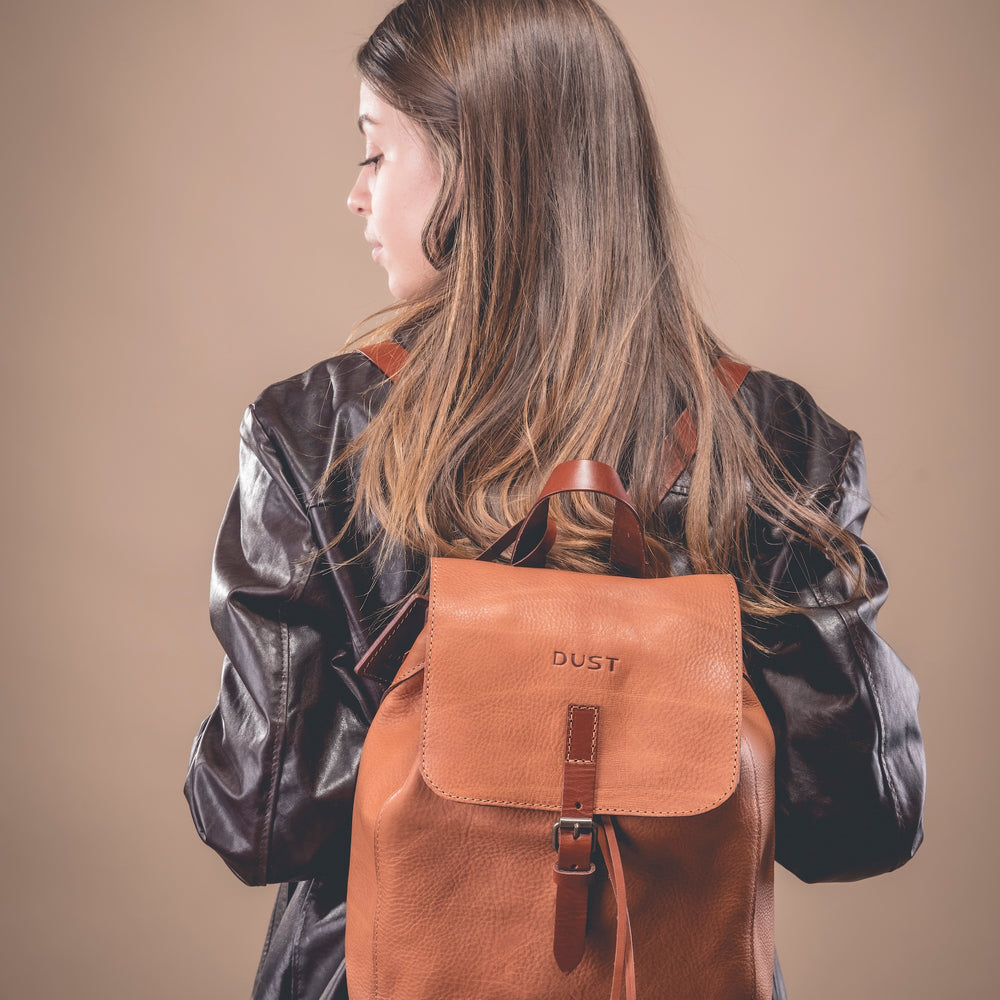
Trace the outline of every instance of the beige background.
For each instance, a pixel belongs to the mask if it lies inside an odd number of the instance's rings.
[[[0,192],[4,434],[3,917],[0,996],[14,998],[235,998],[247,996],[275,889],[246,889],[196,837],[180,792],[191,740],[215,700],[220,659],[205,612],[210,549],[235,473],[236,429],[244,406],[265,385],[336,351],[354,323],[386,299],[383,273],[373,267],[343,202],[360,156],[351,55],[387,5],[332,0],[161,2],[142,0],[4,0],[0,9],[3,182]],[[825,408],[866,437],[876,504],[868,532],[895,582],[882,627],[918,675],[930,765],[925,847],[905,870],[865,883],[809,887],[779,876],[778,931],[792,999],[993,996],[998,896],[995,683],[997,320],[1000,5],[972,0],[760,0],[754,3],[608,0],[644,72],[702,271],[709,317],[736,352],[807,384]]]

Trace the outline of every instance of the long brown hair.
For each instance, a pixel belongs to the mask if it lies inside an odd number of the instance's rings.
[[[836,566],[863,577],[861,551],[792,480],[742,407],[728,401],[711,369],[722,349],[692,301],[679,219],[644,94],[625,44],[604,11],[591,0],[406,0],[389,13],[357,55],[357,65],[368,86],[420,126],[443,166],[443,187],[423,233],[424,250],[440,277],[426,294],[384,313],[370,339],[405,338],[411,355],[383,408],[338,464],[363,455],[353,513],[382,524],[388,543],[428,555],[474,556],[523,514],[550,470],[561,461],[587,456],[618,468],[646,522],[654,568],[667,572],[671,545],[685,545],[694,572],[732,572],[740,580],[744,611],[770,617],[789,608],[754,575],[747,537],[748,513],[760,514],[827,551]],[[561,530],[549,563],[586,572],[605,566],[609,512],[602,502],[584,495],[553,511]],[[671,538],[660,512],[664,436],[685,407],[696,421],[698,438],[681,538]]]

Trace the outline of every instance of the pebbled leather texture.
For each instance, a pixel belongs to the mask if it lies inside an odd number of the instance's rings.
[[[645,580],[439,558],[432,563],[424,710],[420,762],[425,781],[440,795],[457,800],[557,812],[562,802],[565,757],[550,752],[565,740],[567,705],[601,705],[601,754],[598,762],[594,811],[603,814],[690,815],[714,808],[732,793],[738,776],[742,664],[737,596],[732,577],[704,575]],[[602,625],[595,638],[595,617]],[[636,610],[652,607],[656,615]]]
[[[366,358],[352,351],[267,388],[247,410],[240,431],[239,478],[219,533],[212,575],[211,619],[225,652],[218,700],[194,738],[185,790],[197,832],[247,884],[281,883],[252,1000],[344,1000],[344,902],[356,771],[364,737],[382,695],[382,685],[356,677],[353,668],[390,616],[383,610],[406,597],[419,577],[419,564],[398,557],[376,579],[371,526],[361,527],[337,548],[326,548],[343,522],[353,479],[345,473],[322,498],[312,488],[338,452],[361,431],[390,390],[382,373]],[[852,600],[848,583],[819,556],[773,525],[753,524],[749,533],[756,566],[769,584],[802,612],[766,626],[745,622],[769,651],[744,650],[746,669],[770,721],[776,744],[775,807],[777,860],[806,881],[849,880],[891,870],[908,860],[922,840],[924,761],[914,679],[874,626],[889,586],[876,555],[865,545],[873,598]],[[869,507],[862,441],[824,413],[800,385],[755,369],[747,375],[739,394],[769,443],[845,528],[859,536]],[[662,502],[667,524],[678,534],[689,480],[684,472]],[[691,572],[680,548],[673,567],[676,576]],[[782,1000],[785,991],[776,970],[773,997]],[[431,903],[415,901],[416,920]]]
[[[552,881],[551,823],[579,800],[581,816],[613,810],[600,804],[602,782],[613,790],[617,836],[628,885],[628,907],[638,995],[697,1000],[767,1000],[772,990],[773,928],[773,739],[767,718],[742,674],[738,648],[696,627],[673,639],[679,654],[657,658],[658,632],[647,635],[650,653],[617,677],[606,675],[603,691],[586,668],[570,668],[570,678],[551,677],[551,665],[530,655],[536,648],[547,649],[552,627],[591,633],[594,616],[591,585],[625,584],[631,615],[609,598],[599,616],[601,627],[620,618],[622,633],[647,620],[673,619],[672,591],[707,591],[705,607],[718,590],[724,631],[730,641],[740,628],[730,617],[733,596],[726,576],[636,581],[443,559],[434,561],[426,639],[412,655],[425,665],[387,693],[365,743],[355,804],[347,926],[347,970],[354,1000],[426,1000],[457,995],[496,1000],[610,995],[616,965],[618,909],[606,870],[589,879],[590,836],[562,847],[581,873]],[[733,722],[740,738],[727,768],[741,777],[710,804],[685,767],[658,771],[662,757],[693,757],[720,741],[724,757],[731,757]],[[623,815],[620,808],[643,809],[647,802],[619,798],[636,785],[663,800],[694,786],[701,809],[675,816],[653,799],[656,815]],[[523,799],[485,800],[475,793],[508,776]],[[428,756],[455,779],[462,794],[429,780]],[[489,936],[474,958],[468,955],[469,926],[489,927]],[[585,691],[591,702],[574,706],[574,733],[567,736],[567,696]],[[537,772],[551,770],[551,801],[534,793]],[[486,630],[474,604],[481,603],[496,615],[496,634]],[[701,726],[670,747],[671,729],[686,730],[686,713]],[[462,620],[468,614],[480,641],[470,648]],[[590,909],[585,948],[578,949],[581,914]],[[553,961],[550,927],[566,947]],[[722,724],[712,725],[716,700],[725,707]],[[709,679],[700,684],[684,676],[704,672]],[[566,595],[584,584],[577,603]],[[438,716],[434,702],[448,707]]]

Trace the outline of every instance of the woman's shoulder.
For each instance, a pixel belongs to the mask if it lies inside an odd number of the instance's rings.
[[[373,395],[384,383],[385,377],[367,357],[356,351],[349,351],[321,360],[304,371],[275,382],[265,388],[251,405],[258,418],[272,426],[290,430],[332,417],[346,410],[370,409]]]
[[[810,392],[797,382],[762,369],[751,369],[744,381],[739,397],[759,430],[761,437],[796,479],[808,486],[818,487],[841,481],[846,464],[854,460],[861,460],[860,437],[822,409]]]
[[[275,382],[265,388],[249,406],[244,419],[244,437],[251,445],[275,451],[290,478],[303,486],[315,484],[346,444],[360,434],[384,400],[388,387],[383,373],[360,352],[349,351],[322,360],[304,371]]]

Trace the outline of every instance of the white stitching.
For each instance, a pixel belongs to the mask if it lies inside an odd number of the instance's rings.
[[[599,706],[569,705],[569,718],[566,753],[566,763],[591,764],[596,762],[596,745],[599,715]],[[573,739],[573,731],[575,719],[575,712],[578,708],[582,711],[593,711],[593,729],[591,741],[591,756],[587,759],[575,759],[570,756]]]

